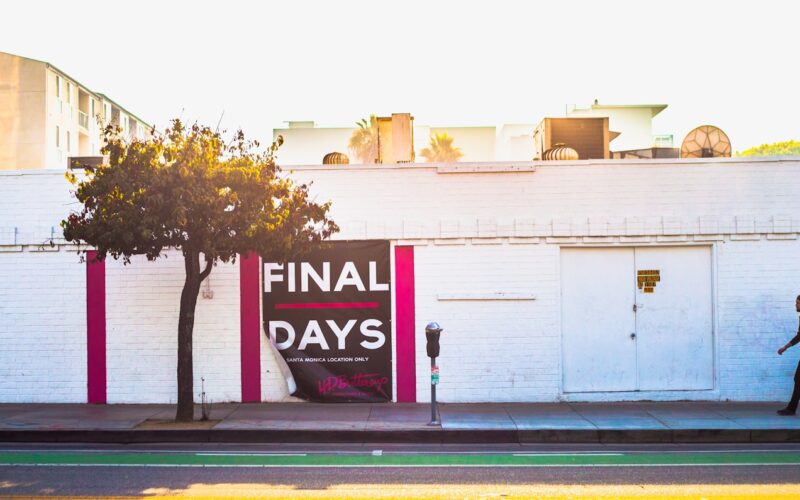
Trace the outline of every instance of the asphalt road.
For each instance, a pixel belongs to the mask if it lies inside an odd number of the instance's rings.
[[[325,497],[371,498],[386,497],[509,497],[594,495],[652,497],[664,495],[731,498],[737,495],[800,498],[800,445],[738,445],[542,446],[445,446],[279,445],[93,446],[0,444],[0,471],[0,496],[72,495],[77,496],[205,495],[320,498]]]

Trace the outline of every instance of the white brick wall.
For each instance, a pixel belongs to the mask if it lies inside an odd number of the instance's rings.
[[[173,251],[166,257],[149,263],[144,257],[137,257],[127,266],[120,261],[109,260],[106,265],[107,344],[108,403],[176,402],[177,330],[180,296],[184,279],[183,258],[179,252]],[[193,338],[194,382],[197,401],[201,388],[201,378],[205,378],[205,389],[208,399],[217,402],[240,400],[241,393],[239,338],[240,338],[238,265],[219,264],[209,276],[213,299],[198,298]]]
[[[86,339],[86,265],[80,263],[76,252],[20,252],[0,252],[0,355],[0,402],[87,402]]]
[[[787,400],[791,394],[793,376],[800,357],[800,344],[779,357],[775,352],[798,331],[798,318],[795,312],[795,298],[800,292],[800,240],[772,241],[763,238],[757,241],[728,241],[717,245],[718,265],[718,318],[719,381],[722,399],[743,400]]]
[[[551,245],[514,245],[506,243],[497,245],[416,246],[415,252],[417,383],[418,401],[430,400],[430,364],[426,356],[424,327],[430,321],[437,321],[444,329],[441,338],[441,357],[436,360],[440,370],[441,383],[437,390],[437,398],[443,401],[536,401],[557,399],[559,394],[560,362],[558,247]],[[497,293],[514,294],[524,300],[496,300]]]
[[[293,174],[300,180],[313,181],[312,191],[319,201],[334,200],[333,216],[343,229],[340,238],[386,238],[405,245],[415,245],[417,297],[417,390],[420,401],[428,399],[429,361],[425,355],[424,324],[433,319],[444,325],[439,393],[444,401],[550,401],[560,399],[561,363],[559,246],[564,245],[604,245],[713,244],[715,251],[715,390],[690,393],[595,394],[584,399],[699,399],[770,400],[787,398],[800,346],[779,357],[774,353],[797,329],[792,301],[800,290],[800,197],[800,160],[689,160],[685,161],[533,163],[450,166],[297,167]],[[1,340],[17,352],[0,352],[0,401],[24,401],[42,397],[66,401],[85,401],[85,268],[71,252],[33,252],[74,205],[62,175],[49,172],[0,172],[0,284]],[[110,402],[166,402],[175,400],[175,379],[177,310],[183,275],[181,256],[152,262],[136,259],[130,267],[109,260],[107,269],[108,393]],[[200,390],[200,377],[206,377],[208,397],[217,402],[240,398],[238,265],[217,267],[210,276],[214,299],[199,299],[195,335],[196,393]],[[262,334],[262,396],[271,401],[285,397],[283,382]],[[514,294],[518,300],[490,300],[500,293]],[[54,331],[66,342],[49,343]]]
[[[280,401],[289,396],[287,384],[276,361],[276,356],[280,356],[275,349],[270,346],[268,338],[264,333],[262,315],[260,327],[261,328],[260,343],[261,390],[261,397],[263,401]],[[260,300],[263,298],[261,293],[259,293],[259,312],[264,307]],[[261,274],[263,269],[259,268],[259,290],[261,286]]]
[[[61,235],[59,223],[70,210],[78,210],[78,202],[69,194],[72,187],[66,180],[61,172],[45,171],[4,171],[0,177],[0,241],[0,245],[26,244],[40,244],[49,240],[52,234]]]
[[[800,174],[800,161],[727,159],[633,162],[583,161],[556,165],[547,163],[503,164],[483,166],[388,166],[339,168],[319,167],[296,167],[293,171],[296,178],[314,182],[312,190],[322,200],[333,199],[333,217],[343,222],[341,238],[387,238],[396,239],[475,237],[521,237],[540,236],[585,237],[609,235],[690,235],[779,231],[788,233],[800,231],[800,199],[796,195]]]

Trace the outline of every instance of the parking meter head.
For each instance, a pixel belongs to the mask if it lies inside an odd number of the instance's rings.
[[[426,326],[425,330],[427,342],[426,347],[428,357],[434,358],[439,356],[440,348],[439,340],[442,329],[436,322],[431,322]]]

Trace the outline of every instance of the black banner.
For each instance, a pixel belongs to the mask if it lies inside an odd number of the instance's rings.
[[[334,242],[294,262],[272,263],[267,256],[263,260],[263,313],[264,329],[287,363],[297,385],[296,396],[313,401],[327,402],[370,401],[390,401],[392,397],[391,337],[390,246],[388,241],[359,241],[355,242]]]

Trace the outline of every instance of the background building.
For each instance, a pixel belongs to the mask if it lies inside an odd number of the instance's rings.
[[[273,141],[280,135],[284,140],[278,152],[279,164],[288,165],[319,164],[326,154],[336,151],[349,155],[351,163],[358,163],[348,148],[349,140],[356,127],[317,127],[314,121],[287,121],[286,128],[273,129]]]
[[[640,105],[618,104],[600,104],[596,100],[589,108],[581,108],[575,107],[567,113],[567,117],[607,117],[609,130],[620,134],[613,142],[613,149],[617,151],[647,149],[655,146],[662,147],[673,147],[671,137],[663,135],[655,136],[652,129],[652,119],[667,108],[667,104],[644,104]]]
[[[666,104],[625,105],[601,104],[596,102],[588,108],[574,108],[563,117],[549,117],[536,124],[505,124],[501,126],[432,126],[415,123],[413,141],[418,162],[424,161],[420,154],[423,148],[428,147],[430,139],[437,134],[445,133],[454,139],[453,146],[458,147],[463,154],[459,162],[528,161],[561,140],[545,141],[543,132],[537,139],[535,132],[548,120],[562,124],[591,124],[605,118],[606,124],[603,130],[584,133],[574,130],[584,138],[575,147],[581,150],[591,149],[593,153],[580,157],[584,159],[611,158],[611,151],[626,151],[673,147],[672,135],[653,135],[652,119],[667,108]],[[287,165],[310,165],[319,163],[325,154],[335,151],[349,154],[351,163],[361,163],[348,148],[349,139],[357,127],[317,127],[313,121],[287,121],[287,128],[273,129],[273,140],[280,134],[284,139],[284,144],[279,152],[279,163]],[[597,147],[586,144],[586,136],[599,134],[605,153],[594,152]],[[666,150],[660,150],[660,155],[650,157],[675,157],[678,155],[667,156]],[[581,123],[580,118],[588,119]]]
[[[0,169],[19,169],[66,168],[68,157],[100,155],[101,146],[101,131],[108,123],[120,126],[124,135],[131,138],[142,138],[150,134],[151,126],[103,94],[95,92],[69,75],[49,63],[11,54],[0,52]]]
[[[361,162],[348,147],[351,135],[356,131],[357,127],[317,127],[314,121],[289,121],[286,128],[273,129],[273,141],[280,135],[285,140],[278,153],[279,163],[283,165],[308,165],[319,164],[325,154],[336,151],[344,153],[349,156],[351,164],[357,164]],[[464,155],[459,160],[463,162],[493,161],[497,154],[497,145],[496,128],[492,126],[445,127],[421,125],[415,123],[413,127],[413,138],[414,150],[417,161],[424,162],[421,151],[429,145],[430,138],[443,133],[454,138],[453,146],[459,148]]]

